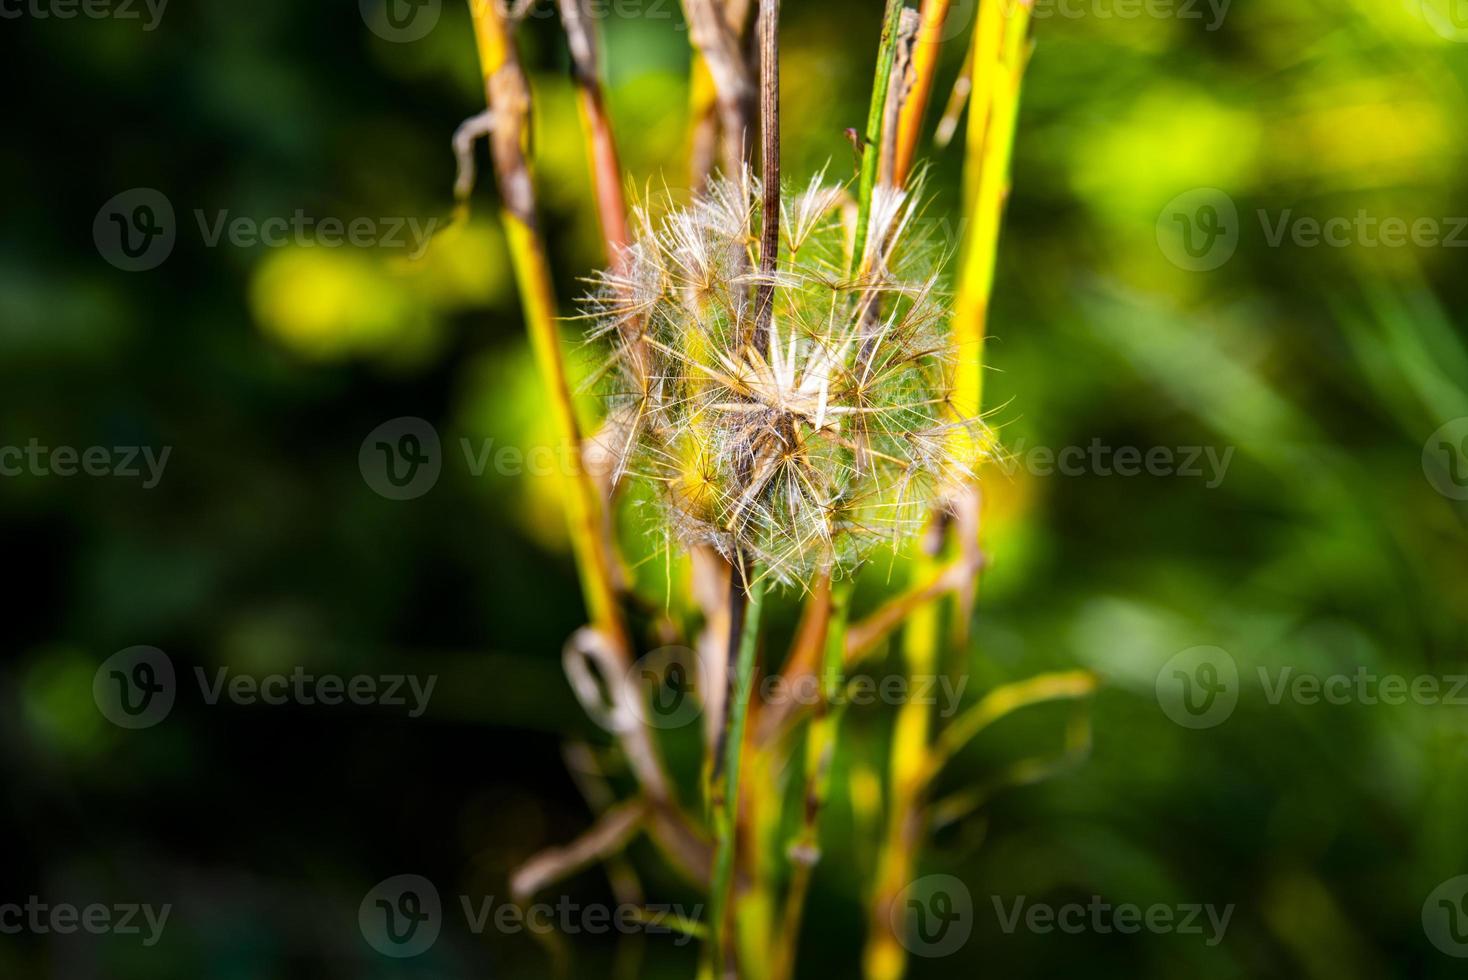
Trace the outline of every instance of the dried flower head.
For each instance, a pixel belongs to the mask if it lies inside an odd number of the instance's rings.
[[[915,195],[880,188],[874,198],[861,263],[850,261],[855,209],[845,189],[816,177],[802,192],[783,195],[779,254],[772,277],[760,277],[760,186],[748,173],[738,180],[718,179],[694,206],[671,209],[657,222],[645,207],[635,213],[639,231],[617,270],[605,273],[587,311],[594,337],[611,336],[615,355],[607,367],[613,405],[603,447],[614,459],[614,477],[647,480],[679,541],[712,545],[728,559],[745,555],[778,582],[806,582],[815,571],[849,572],[879,543],[899,544],[917,530],[950,482],[969,472],[968,449],[977,420],[956,418],[951,402],[950,307],[938,284],[939,252],[920,234]],[[772,279],[774,289],[768,317],[756,310],[758,286]]]

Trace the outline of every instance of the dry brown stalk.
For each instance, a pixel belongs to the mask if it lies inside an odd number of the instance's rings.
[[[715,0],[685,0],[684,7],[692,43],[697,47],[715,84],[722,130],[723,168],[726,175],[736,175],[742,171],[750,144],[749,138],[757,91],[752,74],[741,50],[739,34]]]
[[[600,223],[607,246],[607,256],[613,270],[621,269],[624,251],[629,240],[619,155],[607,111],[600,78],[596,37],[589,10],[589,0],[560,0],[561,20],[566,33],[573,66],[572,75],[580,96]]]
[[[910,89],[901,109],[895,141],[895,160],[892,180],[895,185],[902,186],[911,172],[921,140],[922,126],[931,94],[941,48],[942,34],[950,10],[950,0],[923,0],[916,40],[912,47],[910,79]]]
[[[779,243],[780,193],[779,52],[778,39],[779,0],[761,0],[758,20],[760,43],[760,100],[762,188],[761,245],[759,268],[759,284],[756,292],[755,347],[762,354],[768,353]]]

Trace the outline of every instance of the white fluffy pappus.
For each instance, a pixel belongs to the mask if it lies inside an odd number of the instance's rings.
[[[600,449],[612,458],[615,479],[644,483],[661,512],[657,528],[686,544],[710,544],[731,561],[744,558],[775,581],[804,585],[818,572],[847,574],[881,543],[899,548],[916,533],[954,482],[971,477],[981,420],[957,417],[952,402],[951,305],[938,283],[942,253],[925,235],[918,217],[919,194],[879,188],[873,199],[861,263],[850,261],[856,209],[845,189],[817,175],[804,190],[782,195],[779,253],[772,278],[760,275],[760,183],[747,173],[737,180],[716,179],[699,201],[654,216],[645,205],[635,212],[636,235],[616,271],[603,272],[584,312],[593,340],[609,339],[612,353],[600,374],[611,403]],[[761,329],[756,308],[758,286],[774,283],[767,329]]]

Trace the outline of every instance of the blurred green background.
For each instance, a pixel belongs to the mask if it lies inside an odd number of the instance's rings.
[[[172,447],[160,481],[33,472],[0,477],[0,536],[8,556],[0,747],[1,901],[172,903],[172,919],[155,947],[124,936],[0,934],[0,977],[544,977],[558,961],[573,975],[691,976],[696,948],[662,937],[568,936],[558,951],[521,935],[467,929],[455,895],[506,897],[508,872],[542,848],[572,839],[592,818],[560,755],[568,736],[608,744],[573,698],[559,665],[562,642],[583,621],[554,478],[471,470],[459,442],[527,450],[551,439],[487,178],[468,219],[442,231],[417,261],[399,247],[210,246],[196,216],[450,220],[454,127],[484,106],[466,7],[451,0],[416,40],[380,36],[353,0],[173,0],[158,16],[56,17],[64,2],[3,5],[9,88],[0,176],[7,191],[0,246],[0,446]],[[1468,704],[1272,703],[1259,674],[1468,674],[1468,504],[1467,254],[1448,244],[1373,245],[1354,223],[1342,245],[1311,244],[1296,219],[1427,218],[1467,247],[1468,17],[1452,0],[1237,0],[1227,8],[1104,0],[1040,1],[992,315],[986,397],[1015,460],[985,475],[988,554],[966,696],[1047,670],[1086,666],[1102,676],[1091,758],[1045,784],[1011,791],[937,837],[921,868],[960,876],[973,897],[972,938],[953,956],[912,961],[912,976],[1431,977],[1464,971],[1423,929],[1424,901],[1468,864]],[[881,5],[787,0],[782,20],[785,171],[798,182],[827,162],[840,178],[855,166],[843,130],[863,124]],[[599,7],[612,116],[633,186],[687,186],[688,38],[674,0],[622,0]],[[564,41],[544,1],[519,31],[534,90],[541,205],[565,313],[602,257]],[[801,949],[802,976],[856,976],[872,845],[846,794],[836,792]],[[421,718],[391,707],[207,704],[191,681],[195,668],[243,673],[436,674],[438,686]],[[1095,894],[1110,902],[1235,905],[1226,935],[1004,932],[991,899],[1084,904]],[[402,961],[379,956],[358,931],[357,905],[378,881],[406,872],[433,880],[446,903],[444,933],[428,954]],[[181,677],[177,705],[161,724],[132,732],[107,722],[92,698],[94,672],[113,653],[143,643],[167,651]],[[398,502],[373,492],[357,462],[368,432],[404,415],[429,420],[443,441],[442,475],[428,494]],[[174,250],[152,271],[123,272],[99,250],[93,227],[105,202],[134,188],[156,188],[176,212]],[[1169,658],[1201,644],[1225,649],[1240,677],[1236,709],[1214,728],[1175,725],[1157,694]],[[1033,449],[1209,447],[1228,467],[1202,476],[1042,472]],[[955,790],[1057,743],[1061,714],[1040,711],[987,732],[943,778]],[[852,708],[838,781],[860,754],[879,761],[893,708]],[[956,222],[958,147],[929,154],[930,216]],[[698,903],[644,842],[630,851],[650,901]],[[1195,262],[1177,248],[1202,200],[1237,234]],[[974,8],[956,3],[929,124],[952,86]],[[583,904],[612,901],[605,872],[594,867],[553,890]]]

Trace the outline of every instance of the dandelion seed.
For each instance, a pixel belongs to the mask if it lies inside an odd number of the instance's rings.
[[[861,276],[848,276],[850,231],[843,220],[844,189],[817,176],[804,191],[788,197],[767,343],[755,345],[752,298],[758,281],[759,182],[747,173],[736,180],[717,179],[699,202],[654,222],[645,206],[636,211],[638,232],[619,274],[605,273],[587,308],[591,337],[611,339],[611,415],[621,420],[614,474],[648,483],[664,510],[658,533],[713,547],[730,560],[747,555],[777,581],[800,585],[822,570],[838,576],[854,569],[873,548],[909,541],[955,481],[971,476],[975,459],[960,457],[955,447],[991,442],[950,438],[955,429],[982,429],[978,419],[955,418],[951,396],[953,350],[947,340],[950,307],[938,288],[938,250],[922,239],[913,194],[885,190],[875,202]]]

